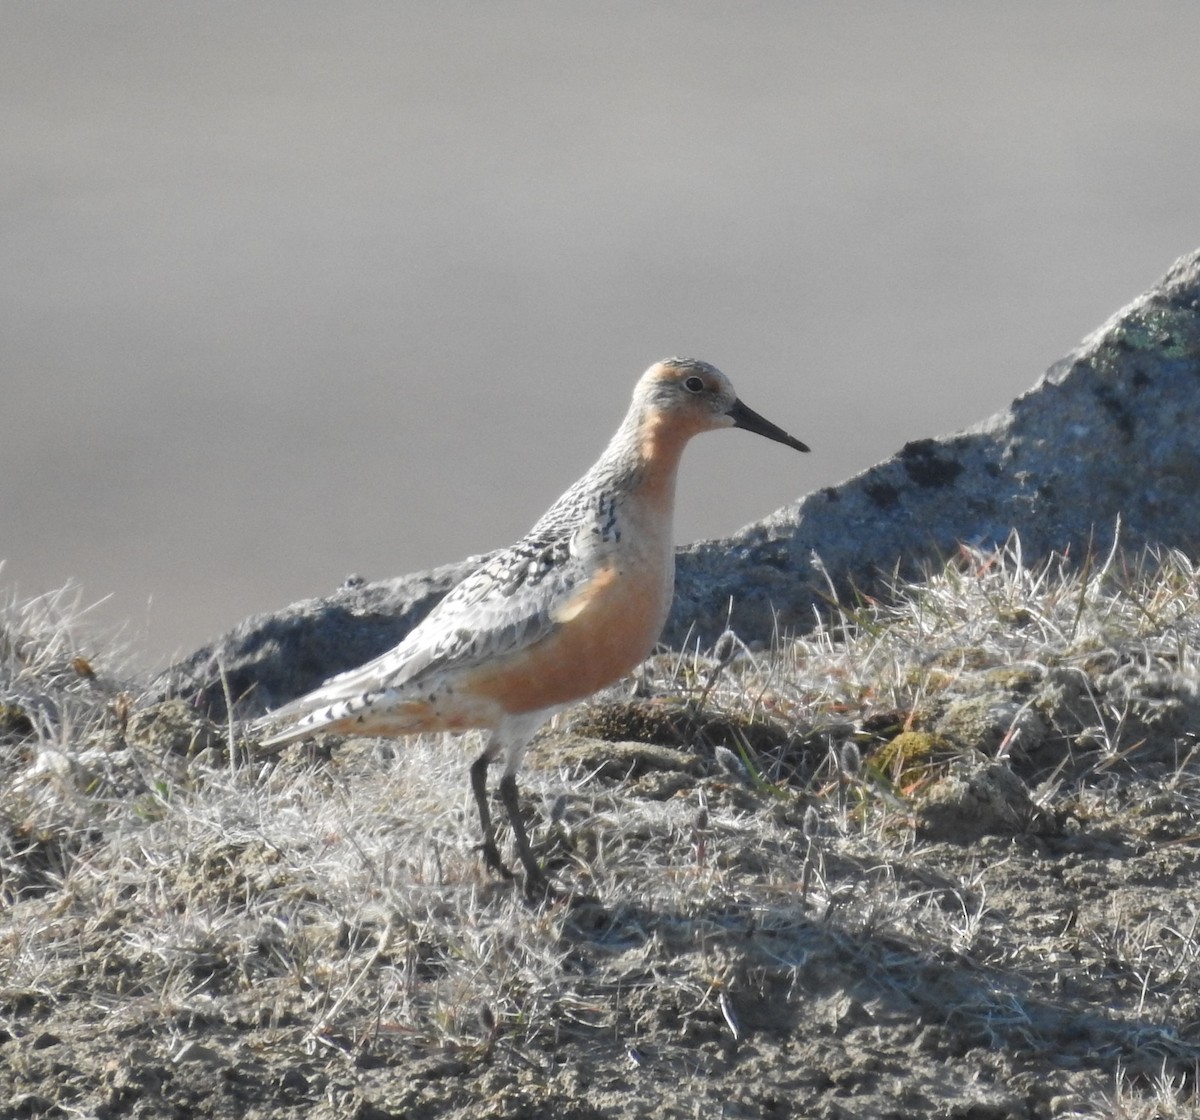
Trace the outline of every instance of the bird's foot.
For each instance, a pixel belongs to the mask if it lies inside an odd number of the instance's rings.
[[[493,840],[489,839],[477,846],[482,855],[483,861],[487,869],[508,881],[512,881],[515,877],[512,871],[505,865]]]
[[[526,898],[531,901],[539,901],[545,899],[552,899],[558,897],[559,893],[549,879],[536,863],[531,866],[527,864],[525,868],[524,891]]]

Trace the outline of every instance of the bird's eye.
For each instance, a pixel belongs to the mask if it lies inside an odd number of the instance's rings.
[[[683,383],[685,388],[692,393],[700,393],[704,388],[704,382],[699,376],[690,376]]]

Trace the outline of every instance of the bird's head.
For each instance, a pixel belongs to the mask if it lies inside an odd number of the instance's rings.
[[[670,358],[655,363],[641,377],[634,392],[634,404],[653,427],[672,431],[684,439],[703,431],[732,427],[742,428],[803,452],[810,451],[807,446],[742,403],[727,376],[711,364],[689,358]]]

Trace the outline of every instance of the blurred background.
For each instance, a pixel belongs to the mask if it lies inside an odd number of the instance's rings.
[[[808,491],[849,477],[915,439],[961,429],[1003,408],[1057,358],[1200,242],[1200,6],[1189,3],[823,3],[350,2],[42,3],[0,5],[0,585],[23,599],[77,579],[103,625],[121,625],[147,668],[188,652],[248,615],[333,590],[351,572],[372,579],[413,571],[511,542],[592,462],[623,414],[634,379],[653,359],[683,353],[719,364],[751,406],[813,446],[809,457],[735,431],[698,439],[685,458],[676,531],[680,541],[729,533]]]

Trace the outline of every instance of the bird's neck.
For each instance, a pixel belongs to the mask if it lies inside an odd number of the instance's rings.
[[[673,509],[677,472],[683,450],[692,434],[658,410],[647,409],[643,411],[631,411],[614,438],[605,456],[619,473],[627,473],[627,487],[669,524]]]

